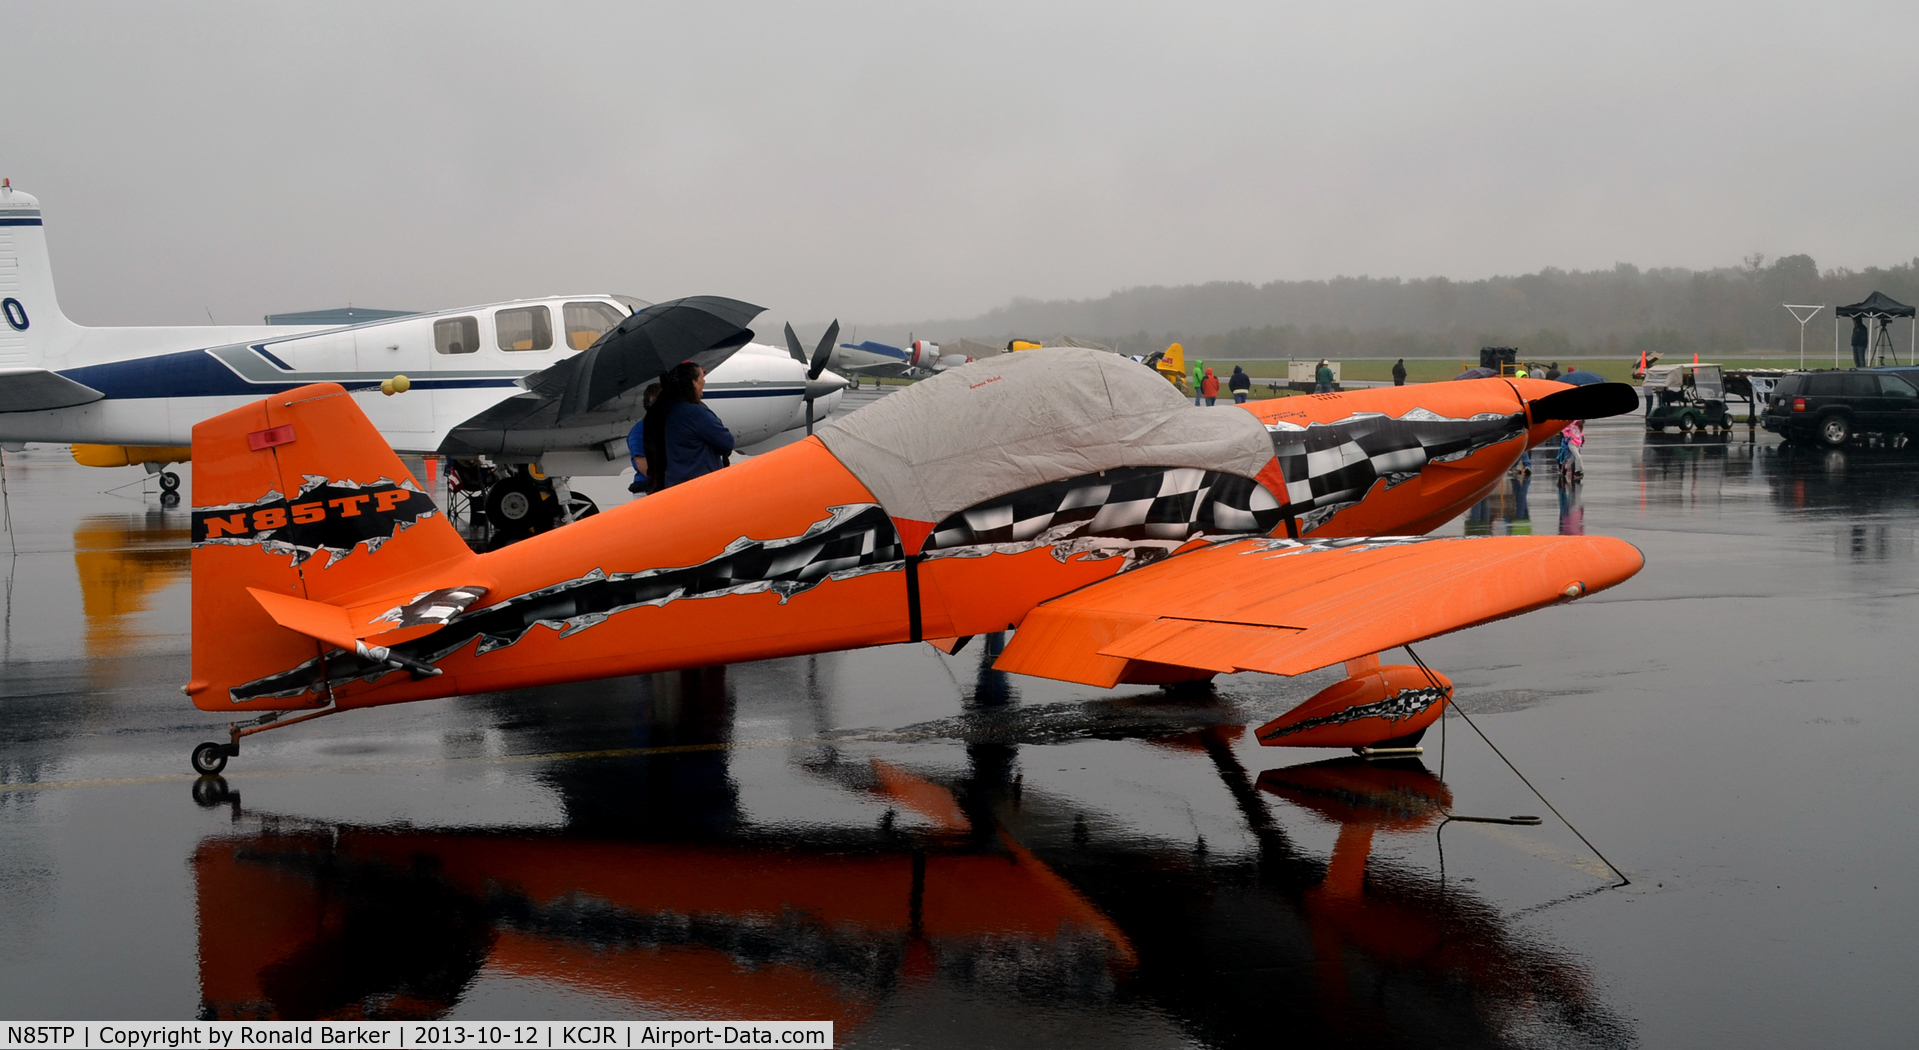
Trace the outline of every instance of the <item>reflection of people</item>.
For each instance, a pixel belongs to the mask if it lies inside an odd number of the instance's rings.
[[[1204,400],[1205,405],[1209,407],[1216,405],[1219,388],[1219,381],[1211,367],[1204,370],[1204,376],[1200,385],[1200,392]]]
[[[1583,508],[1580,497],[1580,484],[1575,480],[1565,485],[1561,486],[1558,493],[1560,514],[1559,535],[1584,535]]]
[[[650,409],[659,396],[661,389],[660,383],[654,382],[647,386],[642,395],[642,418],[634,423],[627,437],[627,445],[636,476],[628,489],[630,493],[641,494],[648,491],[648,477],[645,460],[644,439],[644,421],[645,411]]]
[[[1860,368],[1867,367],[1867,349],[1869,341],[1869,333],[1866,319],[1862,316],[1855,316],[1853,329],[1851,337],[1851,345],[1855,366]]]
[[[1514,480],[1512,487],[1514,503],[1508,523],[1508,535],[1532,535],[1533,531],[1528,501],[1530,478],[1522,472],[1522,476]]]
[[[1408,374],[1404,364],[1403,358],[1397,360],[1391,371],[1391,375],[1394,386],[1404,386]]]
[[[1250,376],[1245,372],[1241,366],[1236,365],[1228,381],[1229,388],[1232,392],[1235,404],[1243,404],[1247,401],[1251,384]]]
[[[705,370],[691,362],[683,362],[661,378],[661,393],[647,413],[643,423],[649,493],[719,470],[734,447],[733,436],[701,400],[705,384]]]
[[[1316,382],[1315,393],[1331,393],[1334,381],[1334,375],[1327,359],[1322,359],[1317,367],[1315,376]]]

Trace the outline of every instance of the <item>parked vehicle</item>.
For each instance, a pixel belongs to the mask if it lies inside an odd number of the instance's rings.
[[[1662,431],[1673,425],[1683,432],[1707,429],[1730,430],[1732,423],[1725,401],[1725,387],[1721,367],[1716,364],[1674,364],[1650,366],[1645,373],[1642,391],[1649,404],[1646,420],[1647,431]]]
[[[1761,421],[1763,427],[1791,441],[1818,442],[1829,447],[1840,447],[1863,435],[1879,435],[1894,445],[1906,445],[1919,438],[1919,387],[1915,386],[1909,369],[1892,370],[1845,370],[1798,372],[1786,376],[1775,385]]]

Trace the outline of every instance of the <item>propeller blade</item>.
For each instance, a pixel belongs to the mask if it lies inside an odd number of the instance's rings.
[[[1533,423],[1601,418],[1635,412],[1641,405],[1636,387],[1623,383],[1610,382],[1587,385],[1557,392],[1529,402],[1530,419]]]
[[[817,379],[828,365],[840,327],[836,318],[821,340],[812,358],[807,375],[809,380]]]
[[[808,360],[801,343],[789,321],[785,326],[785,334],[787,346],[792,357],[800,364],[806,365]]]

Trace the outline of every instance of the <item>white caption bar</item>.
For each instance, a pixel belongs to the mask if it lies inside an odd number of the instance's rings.
[[[833,1048],[833,1021],[635,1021],[580,1023],[450,1023],[365,1021],[359,1022],[5,1023],[1,1048],[75,1047],[144,1050],[337,1047],[342,1048],[561,1048],[570,1047],[615,1048],[776,1047]]]

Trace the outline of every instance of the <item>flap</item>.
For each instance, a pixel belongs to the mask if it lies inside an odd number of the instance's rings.
[[[1116,685],[1134,660],[1223,673],[1250,671],[1294,675],[1582,596],[1627,580],[1643,566],[1643,557],[1633,545],[1608,537],[1348,538],[1310,543],[1273,539],[1233,541],[1191,551],[1084,588],[1033,609],[995,665],[1000,670],[1104,686]]]

